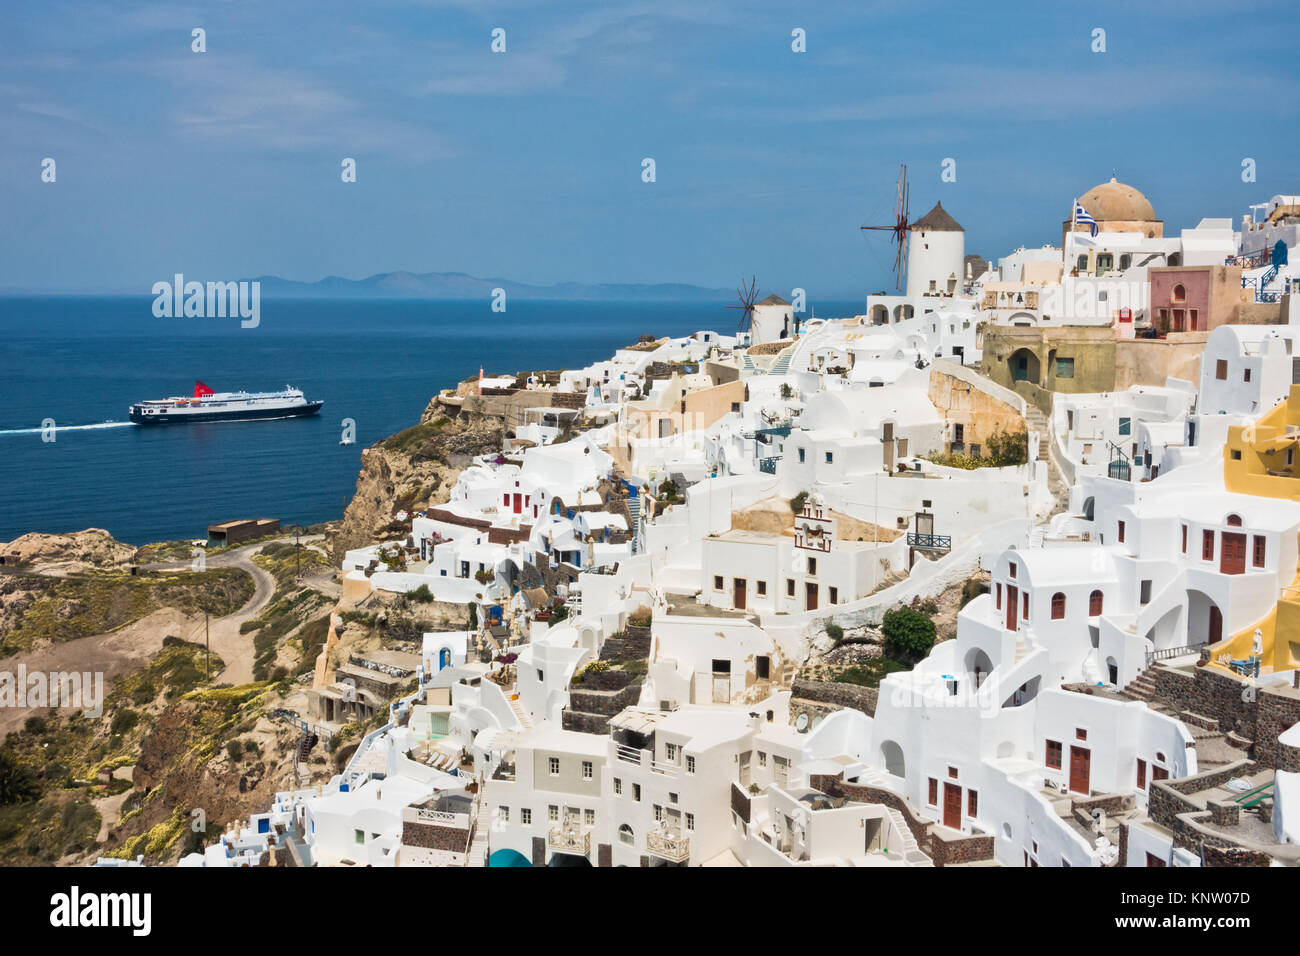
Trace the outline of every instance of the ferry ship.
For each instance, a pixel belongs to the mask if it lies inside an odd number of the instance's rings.
[[[141,401],[129,407],[129,417],[132,422],[143,424],[184,423],[218,421],[270,419],[307,416],[318,414],[324,401],[308,401],[301,390],[288,386],[282,391],[260,393],[238,392],[216,392],[201,381],[196,381],[193,396]]]

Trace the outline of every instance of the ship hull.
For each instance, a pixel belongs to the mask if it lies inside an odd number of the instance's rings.
[[[265,408],[248,408],[235,410],[185,411],[174,413],[146,415],[138,406],[130,406],[129,417],[132,422],[148,425],[187,424],[204,422],[266,420],[317,415],[324,404],[321,400],[293,406]]]

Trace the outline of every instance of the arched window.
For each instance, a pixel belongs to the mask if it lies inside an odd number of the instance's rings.
[[[1061,592],[1057,592],[1052,596],[1051,605],[1051,618],[1054,620],[1059,619],[1063,619],[1065,615],[1065,595]]]
[[[1103,594],[1101,590],[1093,590],[1090,595],[1089,604],[1089,616],[1097,616],[1101,614],[1103,609]]]
[[[1233,527],[1242,527],[1242,520],[1240,516],[1236,514],[1228,514],[1226,521],[1226,525]]]
[[[632,828],[626,823],[619,827],[618,833],[620,842],[631,846],[634,842],[634,834]]]
[[[1186,297],[1185,288],[1182,284],[1176,284],[1173,288],[1171,296],[1171,300],[1174,302],[1185,302]]]

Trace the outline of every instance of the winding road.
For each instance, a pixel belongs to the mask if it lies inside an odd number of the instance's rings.
[[[219,553],[208,558],[206,563],[209,568],[237,567],[251,574],[255,584],[254,593],[247,603],[234,613],[208,621],[208,639],[210,648],[220,656],[226,666],[220,674],[223,682],[237,685],[252,682],[255,657],[253,633],[240,634],[242,624],[259,616],[275,593],[275,578],[252,561],[251,557],[269,544],[293,540],[292,535],[258,542]],[[184,570],[190,567],[190,561],[173,561],[141,565],[143,570]],[[203,640],[203,620],[191,617],[196,622],[185,639],[198,642]],[[323,535],[301,537],[299,541],[306,547],[313,547],[307,542],[322,539]],[[304,583],[319,586],[310,579]]]

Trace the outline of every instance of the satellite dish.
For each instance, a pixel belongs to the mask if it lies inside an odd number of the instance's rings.
[[[807,713],[800,713],[796,721],[796,728],[799,732],[803,732],[807,729],[809,721]]]

